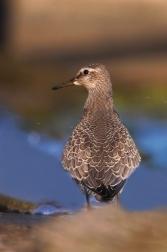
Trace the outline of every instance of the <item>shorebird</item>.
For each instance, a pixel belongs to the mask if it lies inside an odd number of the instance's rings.
[[[57,85],[51,89],[55,90],[74,85],[84,86],[88,91],[88,97],[84,106],[82,117],[75,128],[64,149],[62,156],[62,164],[66,170],[70,173],[72,177],[77,183],[85,194],[88,208],[91,208],[89,199],[92,195],[98,202],[112,202],[119,194],[121,192],[126,181],[139,164],[141,159],[138,150],[127,129],[120,119],[114,107],[112,93],[112,85],[110,80],[110,76],[104,65],[100,64],[89,64],[88,66],[81,68],[75,77],[64,83]]]

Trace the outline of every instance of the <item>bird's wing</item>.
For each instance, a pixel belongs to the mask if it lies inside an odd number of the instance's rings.
[[[100,138],[92,136],[83,131],[79,128],[76,127],[65,148],[62,157],[62,161],[64,168],[70,172],[73,178],[83,182],[90,188],[95,188],[100,187],[102,183],[106,186],[110,186],[111,188],[119,184],[122,180],[126,180],[133,171],[139,164],[140,160],[140,156],[136,147],[125,126],[122,123],[121,126],[113,135],[108,132],[107,138]]]

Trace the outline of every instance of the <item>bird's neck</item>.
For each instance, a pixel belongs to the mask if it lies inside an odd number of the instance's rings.
[[[88,114],[87,115],[87,116],[92,117],[92,115],[98,114],[99,117],[103,117],[108,115],[108,114],[112,113],[114,109],[112,95],[111,91],[109,89],[109,91],[104,93],[99,91],[93,91],[89,92],[89,94],[84,107],[84,113]]]

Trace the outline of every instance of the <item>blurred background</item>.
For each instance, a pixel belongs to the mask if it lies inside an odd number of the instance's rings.
[[[128,210],[143,210],[167,205],[167,161],[166,157],[167,151],[167,17],[166,13],[167,5],[166,0],[112,0],[83,0],[60,0],[28,0],[0,0],[0,194],[5,195],[32,202],[51,201],[68,208],[79,207],[85,204],[83,195],[71,179],[69,175],[63,171],[60,161],[63,147],[81,115],[87,93],[83,87],[73,87],[52,92],[52,87],[73,77],[80,68],[92,62],[98,62],[104,64],[110,73],[113,86],[115,108],[128,128],[136,143],[142,156],[142,163],[129,180],[121,196],[121,204]]]

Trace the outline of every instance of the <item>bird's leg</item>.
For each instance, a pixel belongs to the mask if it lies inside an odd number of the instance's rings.
[[[117,205],[120,206],[120,194],[119,192],[116,196]]]
[[[90,196],[87,191],[86,188],[84,188],[85,192],[86,199],[87,205],[87,209],[90,210],[91,208],[90,201],[89,200]]]

